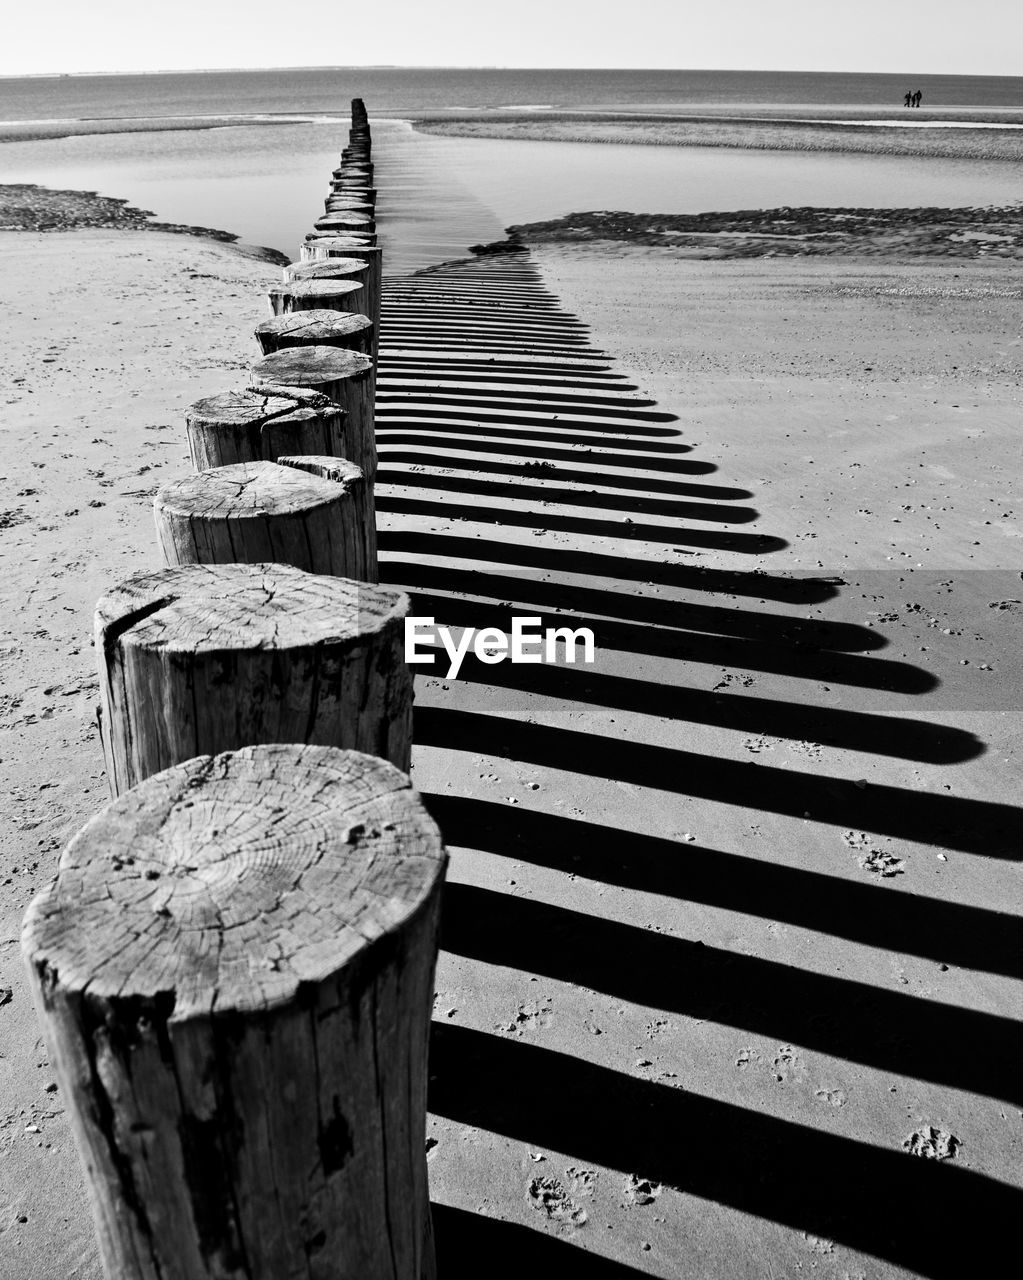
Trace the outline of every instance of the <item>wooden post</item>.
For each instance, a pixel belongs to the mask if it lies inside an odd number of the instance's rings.
[[[105,808],[80,830],[64,852],[56,880],[33,900],[21,940],[39,1017],[85,1169],[102,1263],[109,1280],[280,1280],[295,1276],[356,1280],[431,1280],[435,1276],[425,1154],[427,1054],[445,853],[438,830],[402,772],[365,754],[287,743],[200,757],[158,774]]]
[[[267,295],[272,315],[277,315],[323,307],[329,309],[364,314],[364,293],[362,284],[349,278],[342,277],[333,279],[318,279],[303,281],[294,281],[272,286]]]
[[[362,470],[346,459],[332,458],[328,467],[298,469],[291,463],[249,462],[202,471],[161,487],[154,501],[155,526],[165,565],[279,562],[304,570],[368,582],[378,582],[374,514]]]
[[[374,482],[377,466],[374,432],[374,399],[373,362],[368,357],[339,348],[313,345],[287,348],[266,356],[252,367],[251,376],[256,387],[265,387],[271,395],[278,385],[303,387],[318,391],[342,407],[345,413],[345,456],[363,470],[370,485]],[[295,449],[288,452],[299,453],[308,451]],[[317,450],[319,454],[331,450]]]
[[[367,316],[322,309],[296,312],[270,318],[256,327],[255,335],[263,354],[294,346],[315,345],[336,346],[371,356],[373,345],[373,323]]]
[[[382,276],[382,253],[380,249],[350,246],[348,255],[342,256],[336,253],[324,253],[316,257],[310,256],[297,263],[293,263],[284,269],[286,281],[312,279],[330,279],[333,275],[333,263],[357,262],[365,274],[358,277],[364,292],[360,295],[361,311],[372,320],[375,332],[379,328]],[[373,359],[376,359],[376,338],[374,337]]]
[[[376,246],[377,238],[375,233],[349,232],[342,234],[336,231],[326,230],[308,232],[305,237],[305,242],[343,239],[353,246],[372,247]]]
[[[364,286],[369,274],[367,263],[352,256],[332,258],[328,267],[321,266],[318,270],[303,270],[309,264],[290,263],[282,268],[282,282],[287,283],[294,279],[317,278],[347,279]]]
[[[376,204],[377,188],[372,186],[359,183],[354,185],[346,179],[338,180],[331,179],[330,190],[335,194],[346,194],[350,193],[356,195],[367,203]]]
[[[408,597],[398,591],[276,564],[183,565],[135,575],[117,586],[96,605],[96,647],[100,665],[102,736],[111,793],[116,796],[157,771],[190,758],[262,742],[310,742],[366,751],[407,770],[410,762],[412,675],[404,660],[404,619],[410,608]]]
[[[347,180],[331,180],[330,187],[332,194],[356,198],[375,207],[378,188],[360,183],[355,186]]]
[[[362,200],[359,196],[341,195],[330,195],[325,198],[324,205],[326,213],[343,212],[349,212],[355,214],[362,214],[372,219],[374,213],[375,205]]]
[[[314,229],[331,231],[343,234],[350,231],[372,234],[376,231],[375,220],[368,215],[352,212],[341,212],[337,213],[325,214],[314,222]]]
[[[338,258],[353,258],[366,262],[370,272],[363,282],[365,293],[364,303],[365,313],[372,320],[374,328],[372,355],[375,363],[378,358],[381,298],[382,294],[382,252],[380,248],[359,245],[349,237],[325,238],[308,240],[300,250],[302,263],[318,262]]]
[[[275,461],[280,454],[326,454],[341,455],[345,444],[344,412],[324,394],[299,387],[275,386],[272,393],[264,389],[231,391],[202,399],[192,404],[186,412],[186,426],[192,463],[197,470],[257,460]]]
[[[352,257],[334,256],[313,261],[293,262],[283,267],[283,277],[285,284],[293,280],[322,278],[327,279],[341,278],[354,279],[365,287],[370,272],[367,262]]]

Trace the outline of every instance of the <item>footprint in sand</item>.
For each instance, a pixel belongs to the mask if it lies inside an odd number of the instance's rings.
[[[806,1065],[792,1045],[786,1045],[779,1048],[772,1064],[776,1081],[780,1083],[802,1083],[806,1076]]]
[[[597,1175],[595,1171],[587,1169],[580,1169],[573,1166],[566,1169],[566,1175],[570,1180],[571,1194],[580,1199],[592,1198],[595,1192],[597,1180]]]
[[[903,1149],[911,1154],[924,1159],[942,1160],[955,1158],[961,1143],[956,1136],[933,1126],[925,1126],[906,1137],[902,1143]]]
[[[527,1189],[527,1198],[534,1208],[545,1215],[548,1220],[561,1226],[579,1228],[585,1225],[588,1219],[587,1211],[576,1201],[570,1195],[560,1180],[554,1177],[535,1177],[529,1183]]]
[[[860,867],[869,872],[888,878],[905,873],[905,860],[896,857],[888,851],[880,850],[873,850],[859,861]]]
[[[663,1190],[662,1184],[646,1179],[634,1174],[628,1176],[625,1181],[624,1188],[626,1199],[637,1205],[647,1205],[656,1201],[660,1196]]]
[[[845,1105],[847,1100],[847,1096],[843,1090],[839,1088],[832,1089],[818,1088],[815,1092],[815,1098],[823,1104],[832,1106],[837,1109]]]

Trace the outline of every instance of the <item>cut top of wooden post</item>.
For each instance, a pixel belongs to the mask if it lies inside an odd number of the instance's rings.
[[[302,260],[307,261],[330,257],[355,256],[366,262],[382,257],[382,249],[364,243],[361,237],[331,235],[327,233],[308,236],[300,250]]]
[[[393,629],[397,635],[410,608],[409,597],[398,590],[346,579],[309,574],[287,565],[187,564],[133,575],[110,590],[96,605],[95,630],[98,651],[108,656],[113,647],[157,650],[163,654],[209,654],[250,649],[289,651],[322,644],[362,646],[368,637]]]
[[[197,755],[235,749],[258,742],[308,742],[367,751],[407,770],[410,760],[412,672],[404,661],[404,621],[411,607],[407,596],[396,590],[282,564],[259,563],[186,564],[133,575],[109,590],[96,606],[95,637],[100,673],[104,749],[111,792],[117,795],[163,769]]]
[[[322,471],[295,467],[288,462],[257,461],[218,467],[195,473],[161,486],[154,501],[157,509],[168,517],[186,521],[227,520],[238,522],[307,515],[321,508],[335,506],[338,500],[338,483],[344,492],[363,478],[361,470],[348,460],[333,458],[335,467],[329,483]]]
[[[288,449],[287,453],[337,453],[348,458],[364,470],[368,484],[373,485],[377,468],[377,457],[374,433],[374,364],[369,357],[340,347],[312,345],[283,348],[266,356],[252,367],[251,374],[254,383],[272,388],[278,384],[310,387],[320,391],[340,406],[345,414],[345,435],[343,444],[337,449]]]
[[[301,984],[325,982],[381,937],[399,930],[424,905],[443,877],[446,859],[439,832],[404,774],[384,761],[358,752],[318,746],[267,744],[195,759],[153,775],[103,809],[73,839],[62,856],[56,881],[35,899],[24,921],[23,949],[45,992],[59,982],[62,992],[128,1008],[133,1000],[166,1002],[171,1027],[195,1018],[264,1012],[294,1000]]]
[[[305,242],[343,239],[352,247],[358,246],[369,248],[378,247],[376,233],[365,233],[339,229],[332,229],[328,230],[314,230],[306,234]]]
[[[295,311],[322,308],[359,312],[364,292],[363,285],[353,278],[336,278],[296,280],[272,286],[267,295],[272,315]]]
[[[360,259],[345,257],[336,257],[330,260],[330,270],[322,270],[318,272],[297,272],[298,268],[310,264],[290,263],[282,269],[283,283],[302,278],[341,278],[350,277],[358,283],[367,271],[367,263]]]
[[[372,349],[373,323],[367,316],[328,309],[317,309],[309,311],[293,312],[270,318],[256,327],[255,336],[264,354],[288,347],[311,345],[337,346],[366,353]]]
[[[234,390],[203,398],[190,406],[186,412],[186,423],[193,464],[199,469],[261,459],[273,461],[280,452],[293,453],[315,441],[321,442],[315,452],[321,452],[324,446],[340,448],[343,437],[341,414],[337,404],[321,393],[307,387],[276,385],[271,390],[267,388]]]
[[[279,384],[309,388],[327,387],[332,384],[371,372],[373,365],[371,359],[359,353],[336,347],[304,345],[280,350],[267,356],[252,366],[251,375],[258,385],[275,386]]]
[[[283,268],[284,283],[297,280],[351,278],[358,280],[369,272],[369,265],[365,260],[336,256],[317,261],[307,262],[294,262]]]

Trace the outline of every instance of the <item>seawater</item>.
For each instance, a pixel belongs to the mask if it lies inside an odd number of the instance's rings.
[[[1023,108],[1023,77],[929,76],[907,74],[661,70],[589,70],[435,69],[385,68],[310,68],[125,75],[0,78],[0,120],[18,120],[250,114],[345,113],[352,96],[362,96],[375,114],[412,115],[423,112],[521,107],[585,110],[605,108],[623,110],[678,109],[695,106],[732,105],[900,106],[905,91],[921,88],[925,106],[995,110]]]
[[[0,181],[100,191],[153,211],[160,220],[217,227],[293,255],[327,194],[327,177],[346,138],[348,101],[363,96],[373,117],[381,235],[389,271],[404,271],[463,255],[470,244],[499,238],[509,224],[595,209],[676,212],[803,205],[878,206],[1007,204],[1023,196],[1017,167],[1003,162],[861,155],[448,138],[415,133],[404,118],[421,113],[511,107],[632,110],[693,107],[743,109],[761,103],[802,115],[838,106],[891,110],[891,96],[911,84],[924,89],[926,104],[1003,113],[1023,99],[1023,79],[688,72],[487,72],[374,69],[43,78],[0,81],[0,120],[105,119],[243,116],[260,122],[207,129],[83,134],[60,139],[0,144]]]

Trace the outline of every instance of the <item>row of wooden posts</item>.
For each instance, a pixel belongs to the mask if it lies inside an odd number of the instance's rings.
[[[194,473],[160,489],[154,507],[164,568],[137,574],[108,591],[96,608],[96,643],[101,685],[100,727],[113,801],[81,830],[62,855],[57,879],[29,908],[22,939],[37,1006],[84,1166],[103,1264],[110,1280],[421,1279],[435,1274],[425,1156],[426,1060],[445,850],[409,781],[413,681],[402,650],[408,598],[379,584],[373,492],[376,468],[373,413],[381,286],[371,134],[363,103],[356,99],[348,143],[332,175],[325,210],[269,298],[272,315],[255,330],[261,352],[243,385],[192,404],[185,421]]]

